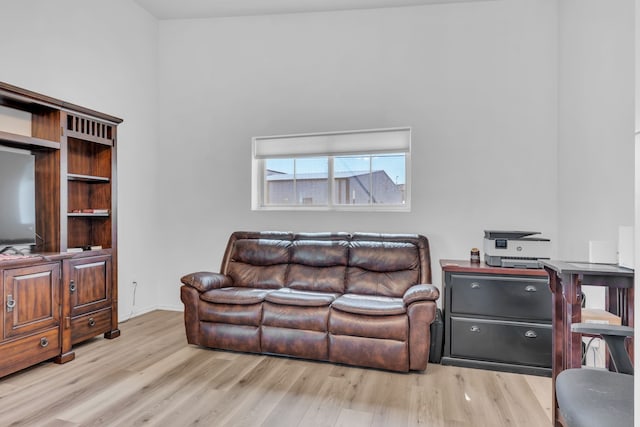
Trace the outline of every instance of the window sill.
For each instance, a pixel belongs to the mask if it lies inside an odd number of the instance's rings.
[[[376,207],[360,205],[361,206],[265,206],[253,207],[251,211],[287,211],[291,212],[300,211],[306,211],[329,212],[333,211],[342,212],[411,212],[411,208],[410,205],[396,206],[374,206]]]

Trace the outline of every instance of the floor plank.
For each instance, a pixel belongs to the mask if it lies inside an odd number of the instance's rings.
[[[344,426],[428,426],[440,427],[473,426],[548,426],[550,422],[551,381],[547,378],[430,364],[425,372],[397,373],[280,357],[237,353],[200,348],[186,344],[181,312],[154,311],[121,324],[122,336],[113,340],[97,338],[75,347],[76,359],[62,366],[47,362],[0,379],[0,425],[62,427],[95,426],[279,426],[329,427]]]

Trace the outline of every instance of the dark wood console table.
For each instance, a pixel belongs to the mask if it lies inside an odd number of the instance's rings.
[[[553,297],[552,316],[553,337],[552,382],[552,417],[554,426],[561,426],[555,391],[555,381],[558,374],[565,369],[581,367],[581,335],[571,333],[571,324],[581,322],[581,285],[602,286],[607,287],[605,307],[607,311],[621,317],[623,325],[633,326],[634,322],[634,271],[629,269],[607,264],[595,264],[583,262],[552,261],[542,261],[542,265],[549,275],[549,283]],[[631,339],[627,348],[633,361],[633,343]]]

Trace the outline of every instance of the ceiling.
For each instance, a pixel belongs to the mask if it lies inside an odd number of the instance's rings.
[[[361,9],[370,9],[394,7],[414,6],[432,4],[452,3],[482,1],[487,0],[179,0],[135,0],[138,4],[159,19],[185,19],[223,17],[262,15],[316,12]]]

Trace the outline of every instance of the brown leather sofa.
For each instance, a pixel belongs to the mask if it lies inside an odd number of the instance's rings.
[[[439,290],[432,285],[428,242],[425,236],[358,233],[235,232],[230,237],[219,273],[198,272],[182,276],[181,298],[185,306],[184,320],[188,342],[200,346],[237,351],[283,355],[398,371],[425,370],[429,356],[430,342],[430,324],[434,321]]]

